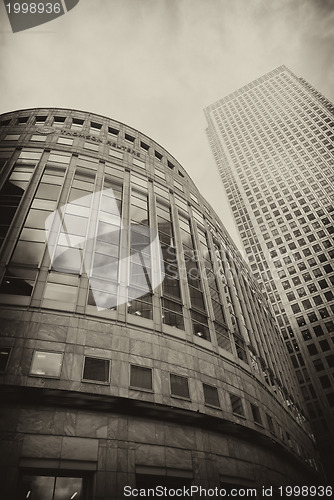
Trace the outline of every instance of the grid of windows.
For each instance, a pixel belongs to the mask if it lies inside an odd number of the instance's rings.
[[[333,105],[309,84],[283,66],[206,108],[205,112],[208,123],[208,136],[252,271],[270,301],[288,350],[317,432],[328,434],[328,429],[334,429],[327,396],[334,385],[333,375],[324,361],[326,353],[333,348],[331,319],[327,328],[325,319],[333,316],[333,290],[334,280],[332,259],[333,207],[332,201],[333,167]],[[326,373],[319,378],[316,373],[321,365]],[[326,417],[327,428],[318,424]]]
[[[113,122],[107,128],[105,121],[72,111],[57,116],[44,111],[39,114],[43,118],[37,130],[37,116],[20,126],[19,145],[25,126],[30,127],[28,137],[43,137],[43,141],[33,139],[17,153],[7,141],[0,153],[5,174],[3,182],[25,182],[22,194],[8,219],[10,223],[3,235],[15,229],[9,236],[17,245],[9,248],[0,285],[1,297],[5,304],[18,304],[81,314],[86,313],[157,331],[212,352],[220,358],[228,357],[246,370],[257,374],[276,400],[305,425],[301,409],[301,399],[295,384],[267,303],[221,223],[174,159],[148,139],[138,140],[138,133]],[[95,355],[83,359],[81,378],[85,381],[105,384],[109,383],[110,362]],[[34,355],[30,375],[58,377],[62,369],[62,354],[40,352]],[[153,392],[153,369],[132,365],[130,372],[130,388]],[[191,400],[188,378],[174,374],[170,379],[172,395]],[[220,409],[220,397],[217,387],[203,384],[202,404]],[[16,178],[21,164],[29,169],[30,178]],[[41,360],[55,355],[59,362],[44,366]],[[275,362],[270,354],[273,347],[280,357],[280,363]],[[328,292],[319,285],[313,297]],[[98,152],[86,148],[84,143],[98,146]],[[297,250],[289,266],[300,261]],[[154,151],[150,162],[144,160],[149,150]],[[316,267],[311,262],[307,268],[312,273]],[[157,239],[159,243],[158,254],[153,244]],[[42,125],[55,127],[50,133]],[[324,244],[321,255],[328,252]],[[328,346],[322,342],[324,353]],[[11,135],[10,127],[4,134]]]

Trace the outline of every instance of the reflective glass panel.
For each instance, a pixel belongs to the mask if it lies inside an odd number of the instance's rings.
[[[55,353],[39,351],[35,351],[33,357],[30,373],[34,375],[48,376],[55,377],[59,377],[61,369],[62,361],[62,353]]]
[[[43,255],[45,247],[44,243],[33,242],[23,241],[19,241],[16,247],[11,260],[12,263],[17,263],[29,265],[37,266],[39,265]]]
[[[45,290],[44,298],[47,299],[59,301],[68,303],[72,304],[75,303],[77,295],[77,287],[70,286],[54,283],[47,283]]]

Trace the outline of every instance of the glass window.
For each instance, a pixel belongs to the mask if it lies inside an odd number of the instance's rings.
[[[219,399],[217,387],[213,386],[203,383],[203,388],[205,404],[207,405],[216,407],[220,408],[220,404]]]
[[[198,313],[194,311],[191,311],[191,316],[193,328],[193,333],[196,337],[197,336],[206,340],[210,340],[209,328],[208,327],[207,318],[205,315]]]
[[[270,415],[266,414],[268,425],[269,429],[272,434],[275,434],[275,430],[272,417]]]
[[[63,227],[65,230],[67,234],[71,234],[79,236],[85,236],[86,234],[88,219],[84,217],[80,217],[68,214],[65,214],[64,218],[63,219]]]
[[[60,190],[61,187],[57,185],[53,184],[48,184],[44,182],[41,182],[38,188],[36,193],[35,198],[40,199],[46,199],[56,201],[58,198]]]
[[[189,391],[188,383],[188,379],[185,377],[177,375],[171,374],[170,375],[171,396],[176,396],[188,399],[190,398]]]
[[[230,398],[232,409],[233,414],[237,416],[241,416],[244,417],[244,412],[241,398],[238,396],[231,394],[230,393]]]
[[[35,375],[51,377],[59,377],[61,369],[62,363],[62,359],[63,355],[60,353],[40,351],[34,351],[30,372],[31,375]]]
[[[59,139],[58,137],[57,143],[65,145],[67,145],[71,146],[73,143],[73,139],[66,138],[62,137],[60,137]]]
[[[33,141],[40,142],[44,142],[46,140],[47,136],[45,135],[38,134],[34,134],[34,136],[33,134],[30,140]]]
[[[148,390],[152,391],[152,370],[153,369],[135,365],[130,365],[130,387]]]
[[[49,156],[48,161],[51,162],[56,162],[68,164],[70,161],[71,157],[68,153],[68,155],[62,155],[51,153]]]
[[[0,372],[3,373],[6,371],[8,365],[11,349],[12,348],[6,347],[0,347]]]
[[[252,404],[250,404],[252,414],[254,422],[260,425],[262,425],[262,420],[260,410],[258,407]]]
[[[167,299],[163,298],[162,306],[163,316],[163,323],[180,329],[184,330],[184,323],[182,311],[182,305]]]
[[[70,304],[74,304],[76,302],[77,292],[77,287],[62,284],[54,283],[47,283],[45,290],[44,299],[49,300],[53,300],[63,302]]]
[[[87,142],[84,143],[84,148],[92,151],[97,152],[99,148],[98,144]]]
[[[85,356],[84,360],[83,379],[84,380],[94,381],[106,383],[109,382],[110,360],[92,357]]]
[[[31,295],[38,271],[37,269],[29,269],[11,266],[9,266],[6,271],[2,282],[0,286],[0,293],[3,294],[22,295],[29,296]]]
[[[112,149],[109,150],[109,155],[116,158],[121,159],[123,159],[123,153],[120,152],[120,151]]]
[[[15,249],[11,259],[11,263],[28,265],[35,266],[39,266],[44,253],[45,247],[45,243],[22,241],[18,241]]]
[[[19,484],[19,494],[18,499],[41,500],[84,500],[84,482],[82,477],[64,477],[51,475],[51,472],[45,472],[45,475],[39,475],[29,474],[24,472],[20,477]]]
[[[6,141],[16,141],[20,138],[20,134],[7,134],[4,139]]]

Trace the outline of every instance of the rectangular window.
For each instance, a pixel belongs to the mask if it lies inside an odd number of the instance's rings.
[[[109,155],[116,158],[121,159],[123,159],[123,153],[121,153],[121,152],[114,149],[110,149],[109,151]]]
[[[59,139],[58,137],[57,143],[65,145],[67,145],[71,146],[73,143],[73,139],[66,138],[64,137],[60,137]]]
[[[63,354],[61,353],[40,351],[35,351],[33,355],[32,364],[31,363],[30,374],[33,375],[43,376],[50,377],[54,377],[58,378],[60,375]]]
[[[130,388],[142,389],[152,391],[152,370],[153,369],[135,365],[131,365],[130,370]]]
[[[220,405],[218,391],[216,387],[203,383],[203,388],[205,404],[211,406],[220,408]]]
[[[272,417],[270,415],[266,414],[269,429],[272,434],[275,434],[275,430]]]
[[[237,416],[241,416],[244,417],[244,412],[241,398],[238,396],[231,394],[230,393],[230,398],[232,409],[233,414]]]
[[[105,383],[109,382],[110,360],[99,358],[85,356],[84,361],[83,380],[100,382]]]
[[[0,373],[4,373],[5,372],[7,368],[11,350],[11,348],[5,347],[0,347]]]
[[[35,134],[33,135],[32,135],[30,140],[33,141],[39,142],[43,142],[45,141],[47,137],[46,135]]]
[[[256,406],[252,404],[250,404],[251,408],[251,410],[254,422],[257,424],[262,425],[262,420],[259,408]]]
[[[170,375],[171,396],[177,396],[183,398],[190,399],[188,383],[188,379],[185,377],[177,375],[171,374]]]
[[[119,132],[120,131],[112,127],[108,127],[108,133],[114,135],[114,136],[118,136]]]
[[[65,122],[65,117],[57,116],[55,116],[53,122],[53,126],[57,127],[61,127],[64,126]]]
[[[43,475],[32,474],[26,471],[20,476],[19,483],[19,495],[17,498],[23,499],[50,500],[64,500],[62,499],[82,500],[86,498],[85,491],[85,484],[86,482],[84,477],[69,477],[69,475],[65,473],[63,477],[54,475],[52,470],[49,471],[47,469],[38,472]]]
[[[172,301],[162,298],[163,302],[162,306],[163,310],[163,323],[174,327],[180,329],[184,330],[184,324],[182,310],[183,310],[182,305]]]
[[[97,152],[99,148],[98,144],[87,142],[84,143],[84,148],[92,151]]]
[[[7,134],[4,139],[6,141],[16,141],[20,138],[20,134]]]
[[[125,140],[126,140],[133,143],[135,141],[135,137],[134,137],[129,134],[125,133]]]

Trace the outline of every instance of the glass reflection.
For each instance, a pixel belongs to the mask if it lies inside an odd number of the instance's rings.
[[[53,494],[55,478],[47,476],[32,476],[26,475],[21,478],[20,499],[39,500],[53,500]]]
[[[35,351],[34,354],[30,372],[31,374],[36,375],[56,377],[59,377],[62,363],[62,353],[53,353],[49,352]]]
[[[21,476],[19,490],[19,500],[27,499],[32,500],[83,500],[83,479],[75,477],[57,477],[53,476],[31,475],[26,474]]]
[[[6,272],[0,286],[0,293],[3,294],[30,296],[31,295],[38,271],[33,269],[22,269],[13,267],[9,267]]]
[[[11,260],[12,263],[33,265],[34,266],[38,266],[42,258],[45,248],[45,244],[43,243],[23,241],[19,241],[16,247]]]
[[[55,491],[53,500],[82,500],[82,478],[61,477],[57,477],[56,482]]]

